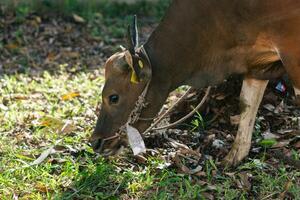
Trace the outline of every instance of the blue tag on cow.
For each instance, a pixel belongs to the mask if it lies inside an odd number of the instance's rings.
[[[276,88],[276,90],[282,93],[285,93],[287,88],[286,88],[285,84],[280,81],[277,85]]]

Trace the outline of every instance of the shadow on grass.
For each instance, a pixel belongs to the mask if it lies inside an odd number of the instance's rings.
[[[87,166],[82,166],[77,175],[75,176],[74,181],[71,186],[66,189],[66,191],[56,195],[54,199],[61,200],[61,199],[65,200],[72,199],[119,199],[120,193],[124,190],[126,177],[118,177],[118,173],[113,165],[107,163],[104,159],[100,159],[98,162],[92,163],[87,164]]]
[[[78,169],[79,173],[75,177],[72,185],[67,188],[66,191],[57,194],[54,199],[64,200],[83,199],[87,200],[92,199],[112,199],[110,200],[119,199],[205,199],[202,195],[206,188],[190,180],[189,176],[176,173],[173,169],[158,170],[155,163],[149,163],[145,166],[140,166],[138,170],[133,171],[131,167],[121,165],[120,168],[115,166],[109,162],[105,161],[102,157],[96,160],[98,161],[90,162],[85,162],[87,163],[82,170]],[[119,160],[118,163],[123,162]]]

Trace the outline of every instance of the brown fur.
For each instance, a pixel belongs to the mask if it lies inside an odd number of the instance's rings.
[[[232,74],[240,74],[257,79],[265,79],[276,78],[287,72],[296,87],[300,89],[300,0],[178,0],[174,0],[163,20],[144,45],[144,47],[148,53],[152,66],[152,78],[146,99],[149,104],[142,112],[142,118],[152,118],[156,116],[171,91],[180,86],[185,84],[200,88],[210,85],[218,84]],[[145,86],[146,81],[142,81],[138,84],[132,84],[129,79],[131,71],[118,67],[124,58],[119,54],[110,59],[106,65],[106,82],[103,94],[103,105],[94,135],[94,139],[110,137],[126,121],[135,101]],[[109,106],[106,102],[108,95],[114,92],[119,93],[123,103],[115,106]],[[150,125],[151,121],[140,120],[134,125],[141,133]]]

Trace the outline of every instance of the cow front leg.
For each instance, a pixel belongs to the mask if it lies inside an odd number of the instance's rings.
[[[236,165],[248,155],[251,145],[251,141],[253,129],[258,108],[262,99],[265,89],[269,81],[246,78],[244,79],[240,96],[241,116],[238,131],[233,145],[231,150],[226,157],[224,161],[226,165],[233,166],[231,165]]]
[[[300,106],[300,89],[299,89],[294,86],[295,98],[295,102],[297,106]]]

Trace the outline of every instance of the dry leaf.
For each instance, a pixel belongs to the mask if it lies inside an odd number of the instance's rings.
[[[249,178],[252,176],[250,175],[249,174],[245,172],[241,172],[239,175],[240,179],[240,182],[243,189],[249,191],[251,188],[251,184],[249,180]]]
[[[8,109],[8,107],[2,104],[0,104],[0,110],[7,111]]]
[[[75,22],[80,23],[85,23],[85,20],[80,16],[76,14],[73,14],[73,18]]]
[[[202,166],[198,165],[196,168],[192,169],[191,169],[183,164],[183,163],[180,157],[183,156],[177,153],[174,158],[175,163],[176,165],[183,173],[193,175],[193,174],[197,174],[201,172],[202,170]]]
[[[12,43],[5,45],[6,48],[10,50],[13,50],[18,48],[19,46],[15,43]]]
[[[60,130],[60,133],[66,134],[70,133],[76,129],[76,127],[77,126],[73,125],[74,124],[70,121],[68,119]]]
[[[126,126],[126,130],[129,144],[135,156],[141,153],[145,153],[146,151],[146,149],[144,141],[138,130],[128,124]]]
[[[80,57],[80,53],[79,52],[71,51],[66,51],[62,53],[64,57],[73,58],[79,58]]]
[[[280,199],[287,199],[285,197],[287,192],[288,192],[291,187],[293,183],[291,181],[287,181],[289,182],[286,182],[284,187],[284,191],[279,195]]]
[[[191,174],[195,174],[200,172],[200,170],[201,172],[203,168],[201,167],[203,166],[198,165],[196,168],[192,169],[191,169],[189,173]]]
[[[214,195],[211,194],[206,192],[203,192],[202,195],[206,198],[204,199],[213,200],[215,199]]]
[[[46,193],[49,191],[47,187],[47,186],[40,182],[38,182],[35,186],[35,187],[39,192]]]
[[[36,15],[35,20],[36,22],[40,24],[42,21],[41,17],[37,16]]]
[[[295,148],[300,149],[300,140],[294,144],[293,145]]]
[[[21,94],[16,94],[12,96],[13,99],[18,100],[28,100],[29,98],[29,96]]]
[[[207,177],[207,176],[206,172],[202,171],[199,172],[193,175],[200,177]]]
[[[217,139],[215,141],[214,139],[212,146],[218,149],[219,149],[223,148],[225,144],[224,141]]]
[[[61,96],[61,98],[63,101],[67,101],[80,96],[80,93],[78,92],[71,92],[66,94],[65,94]]]
[[[136,161],[140,164],[146,164],[147,162],[147,160],[144,156],[140,155],[135,155]]]
[[[57,151],[54,148],[55,146],[59,144],[62,140],[57,140],[59,141],[56,141],[54,145],[50,146],[48,149],[44,150],[38,158],[29,164],[29,166],[38,165],[44,161],[49,155],[54,153]]]
[[[286,146],[289,145],[291,141],[289,140],[282,140],[284,141],[280,141],[273,145],[272,144],[272,148],[281,148]]]
[[[262,106],[269,111],[273,112],[275,110],[275,106],[274,106],[271,104],[267,104]]]
[[[283,99],[280,104],[275,108],[274,113],[277,114],[283,112],[284,110],[285,105]]]
[[[43,152],[41,154],[38,158],[31,163],[30,164],[31,166],[40,164],[41,163],[51,154],[55,153],[54,146],[51,146],[51,147],[47,149]]]
[[[274,134],[269,131],[271,130],[268,130],[263,133],[262,134],[263,138],[266,139],[276,139],[281,138],[279,136]]]
[[[43,126],[52,127],[61,126],[62,122],[61,120],[53,117],[47,116],[42,117],[39,121],[40,125]]]
[[[57,56],[54,52],[49,52],[51,53],[48,53],[46,60],[46,62],[51,62],[56,60]]]
[[[65,121],[61,120],[62,119],[52,117],[50,116],[45,116],[35,122],[36,125],[45,126],[52,129],[53,130],[60,133],[66,134],[70,133],[76,129],[76,126],[70,121],[69,120]]]
[[[216,100],[224,100],[225,99],[225,95],[221,94],[220,94],[216,96]]]
[[[234,178],[235,174],[235,172],[228,172],[224,174],[228,176],[230,176],[228,177]]]

